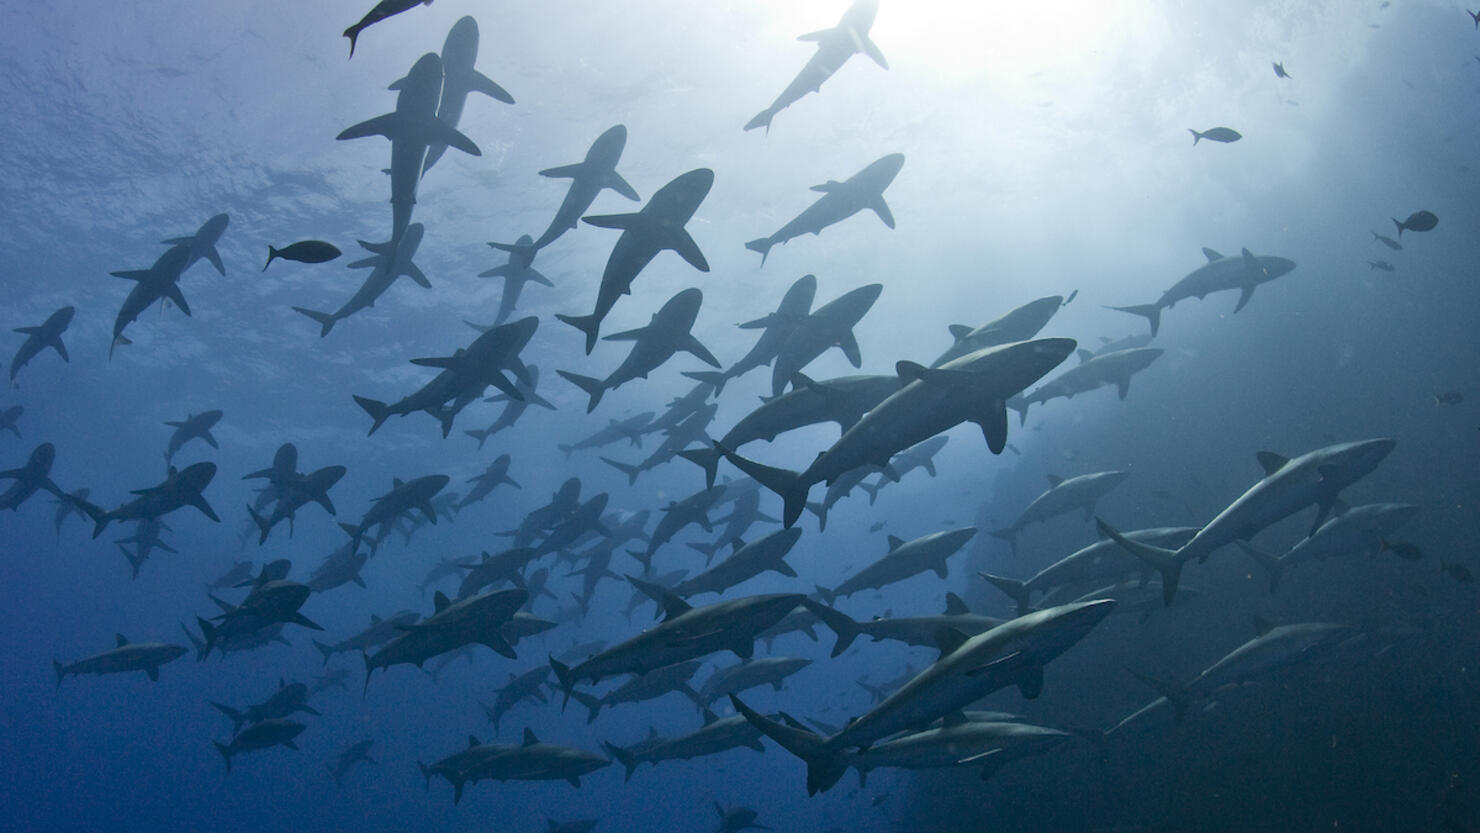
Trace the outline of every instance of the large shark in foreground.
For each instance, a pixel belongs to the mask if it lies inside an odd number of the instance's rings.
[[[399,91],[395,110],[345,129],[335,138],[345,140],[380,135],[390,140],[392,145],[390,171],[393,214],[393,222],[389,246],[393,251],[401,240],[410,223],[418,186],[429,147],[435,144],[449,146],[475,156],[481,156],[481,150],[467,137],[439,119],[437,114],[443,83],[443,63],[436,53],[427,53],[420,58],[405,77],[392,84],[391,88]]]
[[[1269,452],[1261,452],[1256,456],[1267,474],[1207,524],[1189,541],[1174,551],[1132,540],[1098,520],[1100,531],[1161,573],[1166,604],[1170,604],[1175,595],[1183,566],[1190,560],[1204,561],[1216,550],[1235,541],[1248,540],[1267,527],[1312,505],[1318,509],[1310,534],[1314,534],[1338,504],[1340,491],[1370,473],[1396,446],[1392,439],[1373,439],[1323,447],[1291,459]]]
[[[658,190],[638,213],[584,217],[586,223],[603,228],[620,229],[622,233],[614,247],[603,272],[593,313],[586,316],[556,314],[558,319],[580,330],[585,336],[585,353],[590,354],[594,348],[602,321],[622,295],[630,294],[632,283],[640,272],[664,249],[673,250],[692,266],[702,272],[709,272],[709,266],[696,242],[684,228],[711,189],[714,179],[713,170],[700,168],[682,174]]]
[[[412,223],[407,228],[398,245],[372,243],[360,241],[361,246],[372,253],[370,257],[351,263],[348,268],[372,267],[372,271],[351,298],[333,314],[295,306],[294,310],[318,322],[321,327],[321,337],[327,336],[336,323],[363,309],[373,306],[382,294],[401,276],[409,277],[423,288],[431,288],[431,283],[413,260],[424,235],[424,226],[420,223]]]
[[[1086,635],[1115,608],[1115,601],[1097,600],[1039,610],[967,639],[962,633],[943,629],[940,636],[941,658],[890,696],[831,736],[803,735],[759,714],[732,695],[731,702],[752,724],[807,764],[807,788],[810,795],[834,786],[849,764],[846,749],[870,749],[876,742],[902,731],[918,731],[999,689],[1015,684],[1027,698],[1037,698],[1044,684],[1044,667]]]
[[[811,189],[823,193],[818,200],[772,235],[747,242],[745,247],[761,254],[763,266],[771,247],[808,233],[819,234],[823,228],[841,221],[865,209],[872,210],[888,228],[893,229],[895,225],[894,217],[883,198],[883,192],[892,182],[904,163],[904,154],[893,153],[876,160],[844,182],[830,180]]]
[[[820,86],[827,80],[853,55],[860,52],[866,54],[881,67],[887,70],[888,64],[881,50],[867,36],[877,13],[877,0],[856,0],[843,15],[836,27],[801,35],[798,40],[817,43],[817,49],[813,56],[770,106],[753,117],[745,126],[746,131],[760,127],[768,129],[775,114],[799,100],[809,93],[820,92]]]
[[[615,170],[624,148],[627,135],[626,126],[618,124],[603,132],[591,145],[582,162],[543,170],[539,172],[541,176],[552,178],[568,178],[572,181],[565,197],[550,225],[533,245],[537,249],[545,247],[567,231],[576,228],[578,220],[590,207],[602,190],[610,188],[631,201],[640,201],[639,195]]]
[[[720,444],[715,445],[728,460],[784,499],[783,524],[792,526],[802,512],[811,484],[828,482],[861,465],[887,466],[894,454],[967,420],[979,424],[993,454],[999,454],[1005,448],[1007,433],[1006,400],[1060,364],[1076,348],[1073,339],[1045,339],[1005,345],[968,354],[934,370],[909,362],[898,362],[897,373],[906,384],[867,413],[801,473],[770,467],[746,460]]]
[[[1202,251],[1208,262],[1181,279],[1152,304],[1109,308],[1148,318],[1152,335],[1158,333],[1161,312],[1181,300],[1194,297],[1201,299],[1213,292],[1237,289],[1241,294],[1233,312],[1241,311],[1251,298],[1258,286],[1293,271],[1296,264],[1288,259],[1272,256],[1255,256],[1245,247],[1238,256],[1226,256],[1205,247]]]

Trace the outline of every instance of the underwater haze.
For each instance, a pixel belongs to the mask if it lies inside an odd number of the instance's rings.
[[[1480,831],[1480,512],[1476,262],[1480,262],[1480,15],[1448,0],[1056,3],[487,0],[99,4],[1,4],[0,238],[5,253],[0,414],[0,596],[0,805],[15,831],[828,831]]]

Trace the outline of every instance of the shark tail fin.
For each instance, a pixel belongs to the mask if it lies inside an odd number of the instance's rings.
[[[321,338],[327,336],[334,326],[337,320],[335,316],[329,313],[317,311],[302,307],[294,306],[293,310],[312,319],[320,324],[321,328]]]
[[[213,741],[214,745],[225,760],[226,769],[229,775],[231,769],[231,760],[232,754],[229,746],[218,741]]]
[[[598,458],[603,462],[611,466],[626,475],[628,479],[629,485],[634,485],[642,470],[640,465],[634,465],[620,462],[604,456]]]
[[[707,383],[714,387],[713,396],[718,397],[722,392],[724,386],[730,377],[725,371],[684,371],[682,375],[700,382]]]
[[[807,730],[777,722],[754,711],[731,693],[730,699],[733,706],[752,726],[807,764],[807,787],[809,796],[830,789],[841,778],[847,767],[847,760],[840,751],[829,748],[822,737]]]
[[[1018,615],[1021,616],[1031,612],[1030,597],[1030,590],[1023,582],[983,572],[977,574],[992,584],[1012,599],[1016,603]]]
[[[1160,304],[1146,304],[1120,307],[1107,307],[1110,309],[1128,313],[1146,318],[1149,323],[1152,337],[1157,336],[1159,329],[1161,308]]]
[[[558,374],[579,387],[590,397],[586,413],[592,413],[603,397],[606,387],[601,380],[559,369]]]
[[[465,434],[478,440],[478,447],[481,451],[484,443],[494,431],[485,429],[483,430],[464,430]]]
[[[197,654],[197,662],[202,661],[207,658],[215,644],[217,637],[215,625],[197,616],[197,622],[203,637],[203,643],[198,647]]]
[[[1027,399],[1021,396],[1015,396],[1008,399],[1005,403],[1006,407],[1018,413],[1020,420],[1020,427],[1024,426],[1029,408],[1032,403]]]
[[[247,510],[252,520],[260,532],[259,545],[264,544],[271,530],[271,526],[266,518],[256,512],[252,506],[248,505]]]
[[[336,652],[333,647],[317,640],[311,640],[314,646],[323,656],[323,664],[327,665],[328,662]]]
[[[572,669],[568,666],[551,657],[549,663],[564,693],[564,698],[562,702],[562,711],[567,704],[572,695],[573,687],[575,681],[571,674]]]
[[[726,459],[782,498],[784,504],[783,521],[784,527],[789,528],[798,520],[805,505],[809,484],[804,483],[800,474],[789,470],[767,466],[741,457],[717,442],[713,445]]]
[[[716,449],[701,449],[678,451],[679,456],[699,466],[704,470],[705,476],[706,488],[713,488],[717,475],[718,464],[723,455]]]
[[[1188,131],[1193,136],[1194,142],[1194,146],[1199,142],[1203,135],[1197,131],[1189,128]]]
[[[572,692],[571,696],[588,709],[588,725],[593,722],[599,714],[604,705],[603,701],[596,697],[583,692]]]
[[[764,127],[768,135],[772,119],[778,110],[768,107],[755,115],[752,119],[748,121],[744,127],[745,132],[754,129]]]
[[[1191,697],[1186,688],[1168,680],[1164,680],[1131,670],[1132,675],[1142,682],[1155,690],[1173,706],[1176,725],[1182,725],[1191,702]]]
[[[585,355],[591,355],[599,334],[600,320],[596,315],[576,316],[557,314],[557,319],[581,331],[585,336]]]
[[[1183,561],[1178,552],[1130,540],[1097,517],[1096,524],[1101,535],[1112,539],[1123,548],[1139,558],[1160,573],[1162,580],[1164,604],[1169,607],[1175,596],[1180,580]]]
[[[233,734],[239,732],[241,725],[246,719],[246,715],[230,707],[214,701],[207,701],[214,707],[233,721]]]
[[[1281,558],[1254,547],[1243,541],[1236,541],[1237,545],[1267,573],[1271,595],[1276,591],[1283,574],[1284,564]]]
[[[373,423],[367,435],[373,435],[389,416],[388,406],[383,402],[356,395],[352,399],[373,418]]]
[[[803,601],[804,606],[836,634],[836,641],[831,653],[831,657],[837,657],[845,651],[861,632],[858,623],[851,618],[830,606],[832,601],[831,595],[819,587],[818,591],[828,600],[825,604],[808,599]]]
[[[58,661],[54,659],[53,664],[57,677],[57,689],[59,690],[61,684],[66,672],[64,666]]]
[[[770,249],[774,245],[771,238],[767,237],[753,240],[746,243],[745,247],[750,250],[758,252],[762,255],[761,264],[763,267]]]
[[[602,747],[625,768],[624,783],[629,782],[638,764],[635,755],[629,750],[603,740]]]
[[[1017,555],[1016,538],[1018,530],[1014,527],[1010,527],[990,531],[990,534],[994,537],[1005,541],[1009,543],[1012,553]],[[1026,413],[1026,407],[1023,412]]]

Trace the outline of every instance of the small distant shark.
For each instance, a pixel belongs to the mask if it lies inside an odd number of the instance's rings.
[[[852,330],[869,311],[882,292],[883,285],[876,283],[856,288],[802,317],[790,330],[783,341],[777,346],[772,375],[772,396],[780,396],[785,389],[809,363],[834,346],[839,348],[854,368],[859,368],[862,362],[861,351]]]
[[[229,215],[222,213],[209,218],[194,235],[172,238],[161,241],[162,245],[173,246],[182,245],[188,247],[190,253],[182,272],[201,259],[208,259],[222,277],[226,275],[223,263],[216,246],[229,223]]]
[[[763,331],[750,351],[732,366],[719,373],[704,371],[686,373],[689,377],[714,385],[714,395],[718,396],[729,379],[736,378],[755,368],[771,363],[792,332],[801,326],[809,314],[816,290],[816,277],[808,274],[794,282],[784,295],[776,311],[762,318],[739,324],[740,329],[762,329]]]
[[[437,113],[443,85],[443,64],[437,53],[427,53],[420,58],[405,77],[393,83],[390,88],[398,91],[396,110],[347,128],[335,137],[342,141],[381,134],[392,142],[390,170],[393,214],[393,223],[389,248],[395,250],[410,223],[418,186],[429,147],[438,144],[452,147],[474,156],[481,156],[481,149],[466,136],[439,119]]]
[[[606,390],[613,390],[632,379],[643,378],[678,352],[688,352],[718,369],[720,363],[691,332],[703,299],[702,291],[696,288],[688,288],[674,295],[652,317],[648,326],[606,336],[605,340],[627,340],[635,342],[627,358],[604,381],[565,371],[558,371],[561,376],[575,384],[590,396],[587,413],[594,410]]]
[[[424,226],[420,223],[411,223],[397,246],[359,241],[361,246],[371,252],[372,256],[349,264],[349,268],[374,267],[357,292],[340,309],[330,314],[294,305],[294,310],[318,322],[321,327],[321,338],[328,335],[336,323],[363,309],[374,306],[376,301],[400,276],[407,276],[424,288],[431,288],[431,283],[413,260],[424,235]]]
[[[1213,292],[1238,289],[1241,294],[1233,312],[1240,312],[1251,298],[1258,286],[1289,273],[1297,266],[1292,260],[1273,256],[1255,256],[1245,247],[1237,257],[1227,257],[1212,249],[1204,248],[1203,253],[1207,260],[1205,264],[1184,277],[1170,288],[1153,304],[1110,308],[1117,311],[1127,312],[1147,318],[1153,335],[1158,333],[1161,312],[1181,300],[1194,297],[1201,299]]]
[[[437,119],[451,129],[458,127],[467,96],[473,92],[479,92],[507,104],[515,104],[514,99],[506,90],[474,68],[479,44],[479,32],[475,18],[466,16],[457,21],[449,32],[441,54],[443,80],[440,102],[436,112]],[[422,171],[423,176],[441,157],[447,148],[446,143],[436,142],[429,145]]]
[[[883,192],[893,181],[904,164],[904,154],[894,153],[878,159],[844,182],[830,180],[811,189],[822,193],[822,197],[772,235],[747,242],[745,248],[761,253],[763,266],[771,247],[808,233],[818,234],[826,227],[841,221],[865,209],[874,211],[889,229],[895,228],[894,218],[883,196]]]
[[[625,144],[627,133],[625,126],[618,124],[605,131],[593,142],[582,162],[543,170],[539,172],[541,176],[552,178],[570,178],[572,182],[562,203],[550,225],[534,244],[535,249],[543,248],[569,230],[576,228],[578,220],[588,209],[602,190],[609,188],[632,201],[640,201],[639,195],[615,170]]]
[[[111,511],[105,511],[93,504],[82,501],[81,506],[94,523],[92,536],[95,540],[112,521],[161,517],[184,506],[193,506],[215,523],[221,521],[203,495],[203,491],[213,479],[217,469],[213,462],[199,462],[191,465],[182,470],[170,467],[167,478],[156,486],[134,491],[135,499]]]
[[[192,313],[177,283],[191,259],[191,249],[189,245],[175,244],[161,255],[148,270],[117,271],[109,274],[136,282],[125,299],[116,318],[109,353],[110,361],[116,345],[132,343],[122,335],[126,327],[155,302],[167,298],[178,306],[188,317]]]
[[[219,444],[211,433],[211,429],[223,417],[223,412],[217,408],[196,414],[189,414],[184,421],[168,421],[164,424],[175,429],[169,441],[165,456],[167,464],[184,444],[193,439],[201,439],[214,449],[219,449]]]
[[[27,336],[12,361],[9,376],[13,387],[17,372],[43,350],[49,347],[55,350],[65,362],[70,362],[69,355],[61,337],[70,324],[75,314],[75,307],[66,306],[53,313],[39,326],[17,328],[13,331]]]
[[[10,479],[14,481],[0,496],[0,509],[16,510],[28,499],[38,491],[44,490],[59,498],[64,498],[64,494],[49,477],[55,458],[55,446],[50,443],[42,443],[34,449],[23,467],[0,471],[0,479]]]
[[[479,278],[502,277],[504,281],[500,308],[493,322],[494,326],[504,323],[513,312],[524,287],[527,283],[532,282],[553,288],[555,284],[531,266],[538,249],[528,235],[521,235],[514,244],[488,242],[491,248],[508,253],[509,257],[504,265],[494,267],[478,274]]]
[[[820,92],[820,86],[827,80],[854,54],[865,53],[882,68],[888,70],[888,63],[879,47],[869,39],[868,34],[877,13],[877,0],[856,0],[844,14],[836,27],[802,35],[798,39],[805,42],[817,42],[817,50],[810,60],[770,106],[753,117],[745,126],[746,131],[764,126],[768,132],[773,116],[810,93]]]
[[[622,233],[614,247],[603,272],[594,312],[588,316],[556,315],[558,319],[585,333],[585,353],[591,353],[599,336],[600,324],[621,295],[630,294],[633,280],[664,249],[673,250],[692,266],[702,272],[709,272],[709,266],[696,242],[684,228],[711,189],[714,179],[713,170],[702,168],[684,173],[658,190],[638,213],[584,217],[584,222],[602,228],[620,229]]]

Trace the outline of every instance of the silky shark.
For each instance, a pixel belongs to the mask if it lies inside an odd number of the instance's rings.
[[[113,276],[136,282],[125,299],[115,320],[109,354],[110,360],[116,345],[132,343],[122,335],[126,327],[155,302],[166,298],[173,302],[181,311],[190,317],[190,309],[180,289],[178,282],[191,257],[191,248],[183,244],[176,244],[164,252],[149,269],[111,272]]]
[[[614,170],[623,151],[627,135],[626,126],[618,124],[605,131],[593,142],[582,162],[543,170],[539,172],[541,176],[552,178],[568,178],[572,181],[565,197],[549,227],[533,245],[537,249],[545,247],[567,231],[576,228],[580,218],[590,207],[603,189],[611,189],[632,201],[640,201],[639,194]]]
[[[458,505],[460,509],[485,498],[500,485],[507,484],[517,489],[523,487],[508,474],[511,462],[510,454],[501,454],[491,463],[484,472],[470,478],[466,482],[474,484],[467,495],[462,498]]]
[[[1081,363],[1035,389],[1032,393],[1013,398],[1007,405],[1019,414],[1021,425],[1025,424],[1027,413],[1031,405],[1046,402],[1056,398],[1072,399],[1076,395],[1104,387],[1115,386],[1120,400],[1124,400],[1128,394],[1131,377],[1145,369],[1163,354],[1164,350],[1157,348],[1135,348],[1098,354],[1083,350],[1078,351]]]
[[[785,562],[785,557],[796,544],[802,533],[801,528],[794,528],[775,531],[749,544],[734,538],[736,549],[731,555],[713,567],[672,587],[668,592],[682,598],[709,593],[720,593],[768,570],[794,579],[798,574]]]
[[[1010,526],[991,531],[992,536],[1009,542],[1015,554],[1017,550],[1017,534],[1029,525],[1080,509],[1086,521],[1093,517],[1097,500],[1118,486],[1129,474],[1125,471],[1107,471],[1081,475],[1066,479],[1053,475],[1047,475],[1050,488],[1032,501]]]
[[[854,368],[859,368],[862,362],[861,351],[852,330],[870,310],[883,290],[882,284],[869,284],[850,291],[804,316],[786,335],[776,349],[772,378],[772,396],[779,396],[809,363],[834,346],[839,348]]]
[[[396,626],[403,633],[385,643],[374,655],[366,653],[364,657],[366,672],[365,689],[374,669],[405,663],[420,666],[433,657],[473,643],[483,644],[505,657],[516,658],[514,650],[499,630],[530,598],[528,591],[516,588],[486,592],[453,602],[439,591],[434,595],[434,614],[416,623]]]
[[[392,147],[390,169],[393,215],[393,222],[389,248],[394,251],[408,229],[416,199],[416,192],[429,147],[435,144],[449,146],[475,156],[482,155],[478,146],[462,133],[437,118],[437,110],[443,85],[443,68],[441,59],[434,53],[427,53],[418,60],[407,75],[390,86],[399,92],[395,111],[346,128],[335,138],[345,140],[377,135],[390,139]]]
[[[1016,601],[1018,615],[1023,615],[1032,611],[1031,597],[1033,593],[1046,594],[1058,588],[1075,588],[1112,581],[1118,581],[1128,576],[1149,573],[1152,569],[1111,539],[1104,539],[1083,548],[1044,568],[1027,580],[1021,581],[982,572],[978,574]],[[1174,549],[1187,543],[1198,531],[1198,527],[1172,527],[1138,530],[1125,533],[1124,537],[1134,541]]]
[[[1138,542],[1123,535],[1101,520],[1096,520],[1101,532],[1161,573],[1165,603],[1169,605],[1175,596],[1183,565],[1194,559],[1202,563],[1216,550],[1235,541],[1246,541],[1267,527],[1310,506],[1318,507],[1311,531],[1313,535],[1340,502],[1339,492],[1373,471],[1397,444],[1391,439],[1371,439],[1323,447],[1291,459],[1269,452],[1260,452],[1257,457],[1266,475],[1204,526],[1189,542],[1174,550]]]
[[[64,494],[49,477],[55,458],[55,446],[50,443],[42,443],[35,448],[29,456],[27,462],[21,467],[0,472],[0,479],[10,479],[14,481],[0,496],[0,509],[16,510],[28,499],[38,491],[44,490],[61,499]]]
[[[631,286],[638,274],[664,249],[673,250],[692,266],[702,272],[709,272],[709,266],[696,242],[684,228],[713,186],[714,174],[711,169],[701,168],[684,173],[659,189],[638,213],[584,217],[584,222],[602,228],[618,229],[622,232],[607,261],[600,284],[594,312],[586,316],[556,315],[558,319],[580,330],[585,336],[585,353],[591,353],[599,336],[599,326],[621,295],[631,294]]]
[[[976,350],[1017,341],[1024,341],[1034,338],[1064,304],[1063,296],[1044,297],[1024,305],[986,324],[974,329],[965,325],[954,325],[948,328],[955,342],[932,363],[931,367],[939,367],[949,361]]]
[[[166,421],[165,425],[175,429],[168,443],[165,455],[167,463],[188,442],[193,439],[201,439],[214,449],[219,449],[219,444],[211,433],[211,429],[223,417],[223,412],[217,408],[196,414],[189,414],[185,420],[177,421]]]
[[[186,647],[165,643],[132,643],[121,634],[117,634],[115,648],[65,665],[58,661],[53,662],[58,688],[66,675],[121,673],[133,671],[143,671],[152,682],[158,680],[159,667],[178,658],[187,652]]]
[[[716,402],[702,407],[676,426],[668,430],[662,442],[641,462],[634,465],[621,462],[605,456],[599,457],[602,461],[627,475],[630,486],[644,472],[670,461],[681,454],[687,454],[682,450],[696,442],[707,441],[706,429],[719,409]]]
[[[43,350],[49,347],[55,350],[65,362],[70,362],[69,355],[61,337],[70,324],[75,314],[75,307],[66,306],[51,314],[42,325],[17,328],[13,331],[27,336],[11,362],[9,377],[13,387],[17,372]]]
[[[376,499],[357,525],[339,524],[350,536],[357,548],[366,530],[373,525],[387,528],[403,515],[420,510],[430,523],[436,524],[436,512],[430,500],[451,481],[447,475],[428,475],[405,482],[394,477],[392,490]]]
[[[1005,345],[968,354],[935,370],[901,360],[895,370],[905,385],[874,407],[800,473],[758,464],[740,457],[721,444],[715,445],[728,460],[784,499],[783,523],[789,528],[799,518],[811,485],[820,482],[829,483],[848,470],[867,464],[887,466],[894,454],[968,420],[980,425],[990,450],[997,455],[1005,448],[1007,433],[1006,400],[1060,364],[1076,348],[1073,339],[1045,339]]]
[[[881,740],[902,731],[918,731],[1001,688],[1016,684],[1026,698],[1036,698],[1043,690],[1044,666],[1085,637],[1116,605],[1107,599],[1050,608],[1023,616],[972,637],[947,629],[940,634],[941,657],[887,698],[831,736],[800,739],[731,695],[731,703],[749,722],[806,763],[809,795],[832,787],[848,768],[848,749],[867,750]]]
[[[1292,260],[1273,256],[1255,256],[1245,247],[1238,256],[1229,257],[1205,247],[1203,253],[1207,260],[1205,264],[1184,277],[1170,288],[1153,304],[1107,308],[1148,318],[1152,335],[1156,335],[1159,329],[1161,312],[1181,300],[1194,297],[1202,300],[1207,294],[1225,290],[1237,290],[1241,293],[1233,312],[1240,312],[1251,298],[1258,286],[1289,273],[1297,266]]]
[[[773,116],[809,93],[820,92],[820,88],[853,54],[861,53],[866,54],[881,67],[887,70],[888,64],[881,50],[869,39],[868,34],[877,13],[877,0],[856,0],[843,15],[836,27],[802,35],[797,40],[817,43],[817,49],[813,56],[770,106],[753,117],[745,126],[746,131],[759,127],[765,127],[768,133]]]
[[[863,635],[874,641],[891,640],[922,647],[938,647],[938,637],[943,628],[958,631],[968,636],[974,636],[1003,624],[1006,620],[973,613],[956,593],[947,592],[945,609],[942,614],[917,616],[882,616],[863,621],[857,621],[826,604],[810,599],[803,602],[804,606],[836,634],[836,639],[830,656],[836,657],[846,651],[858,636]]]
[[[606,379],[601,380],[561,370],[559,374],[582,389],[589,397],[587,414],[594,410],[607,390],[613,390],[634,379],[644,378],[678,352],[687,352],[718,369],[720,363],[691,332],[703,300],[702,290],[689,287],[670,298],[651,318],[648,326],[606,336],[603,340],[635,342],[627,358]]]
[[[603,747],[625,768],[624,781],[629,781],[637,768],[643,763],[655,764],[669,760],[684,760],[707,756],[742,747],[764,752],[760,734],[742,715],[736,714],[721,718],[708,709],[703,709],[704,724],[700,729],[683,736],[665,739],[650,734],[648,740],[624,748],[608,742],[603,743]]]
[[[718,396],[729,379],[736,378],[755,368],[771,364],[791,334],[804,324],[810,312],[816,289],[816,277],[808,274],[794,282],[784,295],[776,311],[762,318],[739,324],[740,329],[762,329],[763,331],[750,351],[732,366],[719,373],[707,371],[685,372],[685,376],[714,385],[714,396]]]
[[[321,338],[328,335],[336,323],[365,308],[372,307],[379,298],[399,277],[407,276],[424,288],[431,288],[431,283],[413,260],[424,235],[424,226],[420,223],[411,223],[398,244],[359,242],[372,256],[349,264],[349,268],[373,267],[371,272],[353,296],[340,308],[331,314],[297,306],[292,309],[320,323]]]
[[[285,519],[290,521],[290,537],[297,510],[311,502],[318,503],[331,515],[338,514],[327,493],[347,472],[346,466],[334,465],[319,469],[306,475],[298,476],[284,483],[280,488],[278,498],[271,514],[265,517],[249,505],[246,510],[260,533],[259,545],[265,542],[272,528]]]
[[[925,572],[933,571],[942,579],[948,575],[947,560],[978,532],[975,527],[964,527],[958,529],[935,532],[910,541],[905,541],[893,535],[888,536],[889,550],[884,556],[860,570],[832,590],[817,586],[818,593],[829,606],[840,596],[848,596],[866,589],[878,589]]]
[[[93,539],[99,537],[108,524],[114,521],[160,517],[184,506],[193,506],[214,522],[219,523],[220,519],[203,496],[203,490],[209,485],[217,470],[216,464],[211,462],[199,462],[182,469],[170,468],[167,478],[157,486],[132,491],[139,497],[111,511],[105,511],[93,504],[83,502],[83,509],[94,522]]]
[[[441,55],[443,78],[440,101],[436,113],[436,118],[446,126],[454,129],[458,127],[467,97],[471,92],[479,92],[507,104],[515,104],[514,99],[506,90],[474,68],[479,46],[479,32],[475,18],[465,15],[456,22],[447,35]],[[442,157],[448,145],[443,142],[432,142],[428,147],[422,170],[423,175]]]
[[[529,377],[527,384],[517,376],[513,380],[515,386],[522,398],[511,397],[501,393],[484,400],[490,402],[503,402],[505,407],[500,414],[487,428],[478,430],[464,430],[465,434],[478,440],[480,449],[485,441],[493,435],[505,429],[513,427],[528,408],[535,405],[550,410],[557,410],[555,406],[536,392],[540,373],[539,368],[535,365],[530,364],[525,366]]]
[[[1271,592],[1275,591],[1284,572],[1292,566],[1310,561],[1374,555],[1391,548],[1391,537],[1418,513],[1420,507],[1410,504],[1381,503],[1352,507],[1326,521],[1308,537],[1300,541],[1279,557],[1257,549],[1240,540],[1237,544],[1264,569],[1269,578]]]
[[[508,261],[504,264],[479,273],[478,278],[503,277],[503,291],[499,309],[493,322],[495,326],[504,323],[514,310],[525,285],[532,282],[553,288],[554,284],[531,265],[538,250],[529,235],[521,235],[514,244],[488,242],[491,248],[508,253]]]
[[[844,220],[865,209],[872,210],[889,229],[895,228],[895,221],[882,193],[892,182],[904,163],[904,154],[896,153],[881,157],[844,182],[830,180],[811,189],[823,194],[818,200],[772,235],[747,242],[745,248],[761,253],[763,266],[771,248],[808,233],[817,235],[826,227]]]

